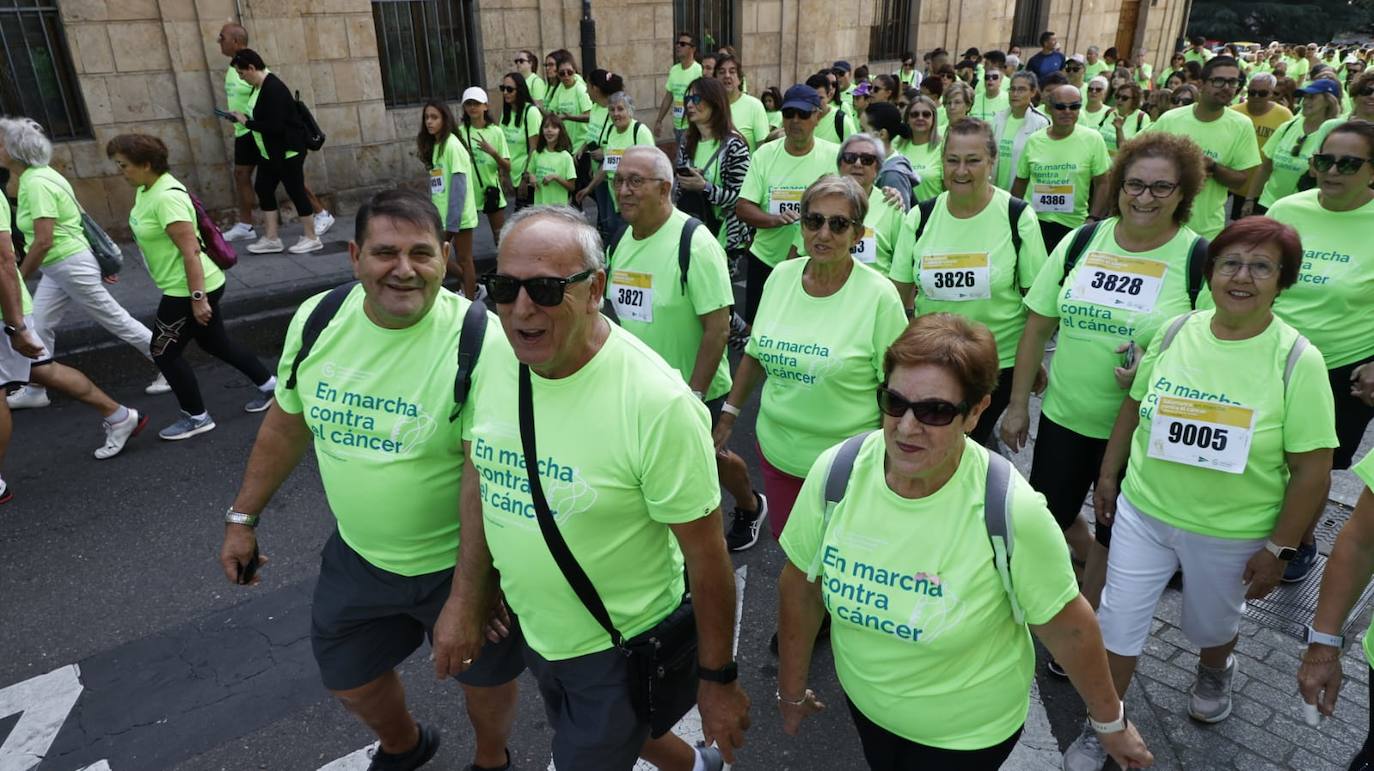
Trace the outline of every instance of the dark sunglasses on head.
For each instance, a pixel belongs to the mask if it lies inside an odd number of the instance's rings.
[[[809,213],[802,216],[800,220],[803,227],[809,231],[815,232],[820,230],[822,226],[828,226],[833,235],[843,235],[854,222],[849,218],[838,215],[827,216],[816,213]]]
[[[1355,156],[1337,156],[1325,153],[1318,153],[1311,156],[1311,164],[1316,171],[1324,173],[1329,171],[1334,167],[1339,174],[1348,175],[1356,173],[1365,163],[1369,163],[1372,159]]]
[[[949,426],[957,417],[968,414],[969,406],[967,402],[956,404],[940,399],[928,399],[912,401],[892,390],[884,384],[877,389],[877,403],[881,411],[888,416],[901,419],[909,410],[920,423],[936,427]]]
[[[797,119],[806,120],[812,118],[813,111],[797,109],[798,108],[785,108],[781,110],[783,118],[787,120]]]
[[[482,282],[493,302],[500,304],[507,304],[515,302],[522,286],[533,302],[541,306],[552,307],[562,304],[567,286],[586,280],[596,271],[588,269],[567,278],[551,277],[538,277],[523,279],[497,273],[488,274],[482,277]]]
[[[502,85],[499,88],[501,92],[506,93],[513,93],[517,90],[514,86]]]
[[[839,159],[842,163],[849,164],[860,164],[864,166],[873,166],[877,164],[879,159],[877,155],[869,153],[845,152],[839,155]]]
[[[1052,108],[1057,111],[1077,111],[1082,109],[1082,102],[1062,103],[1056,103],[1058,102],[1050,104]]]

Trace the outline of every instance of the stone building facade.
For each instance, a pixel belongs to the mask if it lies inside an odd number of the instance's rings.
[[[413,155],[421,108],[388,96],[383,69],[386,42],[421,36],[420,27],[382,30],[398,14],[450,13],[448,35],[461,26],[461,35],[426,56],[449,56],[500,105],[496,86],[520,49],[545,52],[566,47],[580,58],[581,3],[576,0],[38,0],[54,7],[68,51],[78,103],[87,120],[81,135],[57,142],[54,164],[72,180],[84,205],[101,222],[120,229],[132,204],[132,191],[105,157],[103,143],[116,134],[134,131],[160,136],[170,148],[173,172],[194,188],[213,210],[231,208],[232,132],[212,110],[224,105],[223,78],[227,64],[215,40],[225,20],[239,20],[249,31],[251,48],[312,108],[329,141],[306,162],[311,187],[347,212],[375,188],[423,180],[423,168]],[[711,4],[731,29],[712,33],[739,50],[751,90],[792,83],[836,58],[870,64],[874,73],[895,70],[896,60],[872,58],[875,29],[918,53],[942,46],[957,54],[969,46],[1005,49],[1018,30],[1055,29],[1066,52],[1082,51],[1088,45],[1145,45],[1158,65],[1165,62],[1186,23],[1186,0],[850,0],[742,0],[708,3],[697,0],[592,0],[597,64],[622,74],[644,120],[651,121],[661,95],[677,29]],[[54,57],[61,57],[61,38],[49,34]]]

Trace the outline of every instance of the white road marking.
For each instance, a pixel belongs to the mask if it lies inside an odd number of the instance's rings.
[[[375,742],[321,767],[318,771],[365,771],[371,762],[370,752],[379,744]]]
[[[0,690],[0,718],[23,713],[0,748],[0,771],[29,771],[43,760],[83,690],[79,677],[79,668],[73,664],[10,686]]]
[[[1058,743],[1051,730],[1046,711],[1040,696],[1037,683],[1032,679],[1030,695],[1031,699],[1029,711],[1022,735],[1012,753],[1002,767],[1003,771],[1059,771],[1062,767],[1062,757]]]
[[[111,771],[111,767],[107,760],[101,760],[96,763],[79,770],[77,771]]]

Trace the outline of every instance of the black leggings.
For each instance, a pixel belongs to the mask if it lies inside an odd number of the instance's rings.
[[[971,435],[974,440],[984,446],[996,451],[996,441],[994,437],[994,429],[998,420],[1009,404],[1014,368],[1008,367],[1000,371],[997,385],[991,396],[990,404],[980,417],[979,421]]]
[[[283,160],[263,160],[257,168],[254,187],[260,209],[265,212],[272,212],[277,210],[276,190],[279,184],[284,186],[299,215],[304,216],[312,213],[313,209],[306,191],[303,169],[306,153],[298,153],[295,157]]]
[[[207,294],[207,298],[213,311],[210,321],[202,326],[193,317],[190,297],[162,296],[156,315],[156,332],[150,348],[154,361],[169,383],[182,410],[192,415],[199,415],[206,411],[193,369],[181,354],[193,339],[206,352],[238,369],[258,387],[264,384],[272,377],[265,366],[250,352],[227,336],[218,306],[225,288],[221,287]]]
[[[993,746],[977,750],[950,750],[919,744],[896,735],[873,722],[858,709],[850,699],[845,699],[860,738],[866,762],[873,771],[928,771],[936,768],[942,771],[997,771],[1011,753],[1024,729],[1020,727],[1008,738]]]
[[[773,269],[750,251],[746,253],[746,270],[745,309],[744,318],[747,323],[752,325],[765,284]]]
[[[1329,370],[1329,380],[1335,404],[1335,419],[1339,446],[1333,455],[1333,470],[1349,469],[1369,423],[1374,419],[1374,409],[1350,393],[1351,375],[1355,369],[1365,364],[1374,363],[1374,357]]]

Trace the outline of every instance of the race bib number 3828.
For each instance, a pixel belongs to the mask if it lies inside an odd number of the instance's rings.
[[[1118,256],[1101,252],[1093,252],[1086,256],[1077,273],[1073,288],[1074,297],[1083,301],[1110,308],[1121,308],[1149,314],[1154,310],[1168,265],[1160,261],[1135,257]]]
[[[1178,397],[1164,396],[1159,399],[1151,424],[1147,455],[1153,458],[1240,475],[1245,470],[1252,438],[1255,415],[1253,409],[1234,404],[1226,404]]]

